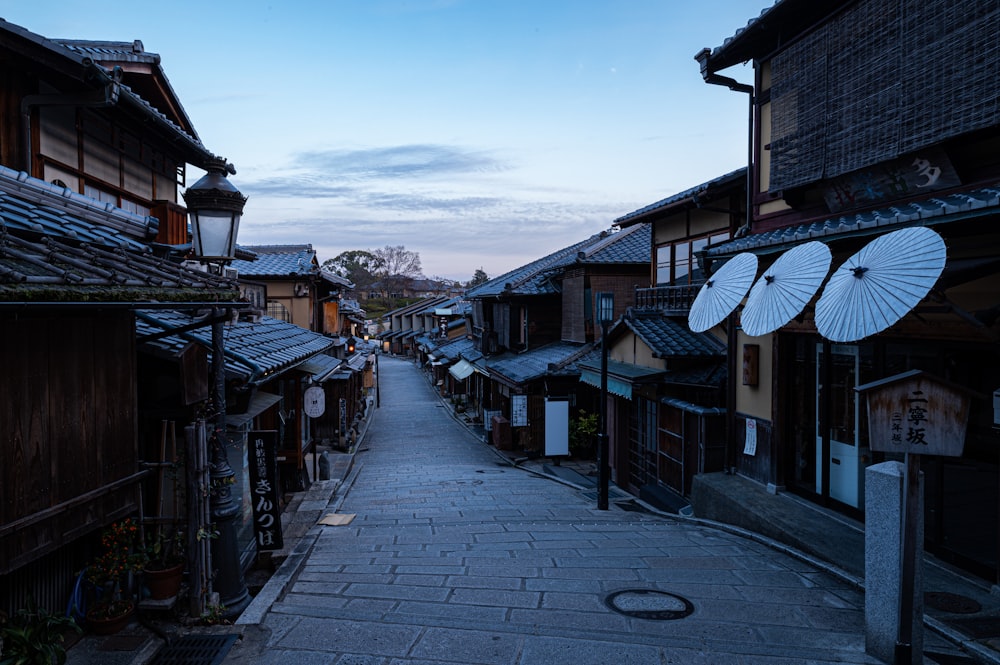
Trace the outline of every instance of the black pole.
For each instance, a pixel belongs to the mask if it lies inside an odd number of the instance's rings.
[[[913,645],[914,611],[915,604],[914,583],[916,565],[920,502],[920,463],[921,455],[907,452],[905,456],[903,522],[901,550],[902,554],[900,578],[900,595],[898,605],[899,611],[894,659],[894,665],[910,665],[914,662]]]
[[[381,352],[375,354],[375,368],[376,390],[376,408],[380,408],[380,387],[379,364],[379,356]]]
[[[211,554],[214,571],[214,589],[219,595],[219,602],[224,608],[222,616],[226,618],[238,617],[251,601],[243,576],[234,521],[241,511],[232,494],[232,487],[235,482],[235,474],[228,461],[225,445],[226,415],[225,384],[224,335],[223,310],[217,309],[213,312],[212,337],[213,346],[212,361],[215,384],[214,404],[216,411],[214,433],[211,438],[210,469],[211,486],[210,511],[216,536],[212,539]]]
[[[601,353],[601,383],[599,417],[599,477],[598,510],[608,510],[609,479],[610,475],[609,456],[609,446],[607,430],[607,394],[608,352],[607,343],[608,321],[602,319],[601,324],[602,330]]]

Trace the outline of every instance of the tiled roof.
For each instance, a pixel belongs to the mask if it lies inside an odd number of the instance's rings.
[[[432,352],[437,358],[446,360],[450,362],[458,360],[462,354],[469,352],[474,349],[474,344],[473,340],[463,337],[455,340],[451,340],[434,348]]]
[[[709,334],[692,332],[686,324],[655,311],[632,310],[624,319],[625,326],[633,332],[652,350],[655,357],[664,358],[689,357],[717,357],[725,355],[725,346]]]
[[[254,277],[302,276],[318,273],[319,269],[313,262],[316,254],[311,245],[274,245],[270,246],[245,246],[244,248],[257,254],[257,261],[233,261],[231,265],[238,270],[241,276]]]
[[[658,211],[670,209],[680,203],[688,201],[696,202],[701,197],[709,199],[713,196],[713,191],[735,185],[745,184],[746,168],[743,167],[668,197],[627,214],[614,220],[614,224],[627,225],[634,222],[639,218]]]
[[[847,214],[822,220],[749,235],[710,247],[706,251],[706,255],[713,258],[729,256],[744,251],[761,252],[776,251],[789,245],[813,240],[873,234],[904,226],[941,224],[982,214],[996,214],[1000,209],[1000,183],[991,186],[958,193],[934,196],[919,200],[851,214]]]
[[[677,385],[720,387],[724,386],[727,375],[725,361],[716,362],[669,372],[663,378],[662,382]]]
[[[556,293],[557,289],[552,279],[558,271],[579,263],[599,264],[648,263],[650,259],[650,239],[648,226],[643,226],[616,232],[604,231],[470,289],[465,296],[469,299],[478,299],[503,295],[540,295]]]
[[[226,373],[252,383],[260,383],[333,346],[333,339],[286,322],[264,316],[259,322],[240,322],[225,325],[224,340],[226,355]],[[212,337],[210,325],[145,342],[142,337],[179,328],[194,323],[197,318],[188,313],[172,310],[143,310],[137,312],[136,328],[140,348],[158,355],[173,357],[192,341],[204,344],[212,355]]]
[[[490,374],[505,378],[513,384],[522,384],[546,376],[576,376],[580,373],[575,363],[593,349],[592,345],[585,345],[562,342],[556,342],[522,353],[507,353],[487,359],[486,364]]]
[[[650,260],[651,244],[651,226],[647,224],[642,224],[624,229],[598,241],[578,255],[576,263],[597,264],[624,264],[629,263],[648,264]]]
[[[156,235],[159,221],[154,217],[137,215],[117,207],[77,193],[68,188],[52,184],[0,165],[0,216],[9,233],[22,231],[26,234],[64,236],[82,242],[94,242],[115,247],[128,247],[143,249]]]
[[[335,285],[342,286],[348,289],[353,289],[355,286],[350,280],[346,278],[326,270],[320,269],[319,272],[321,279]],[[346,301],[341,301],[341,307],[343,307]]]
[[[666,372],[663,368],[658,369],[609,359],[607,363],[608,373],[617,377],[629,380],[635,383],[645,383],[659,381]],[[579,362],[579,367],[586,370],[600,372],[601,366],[600,353],[589,355]]]
[[[155,255],[143,241],[155,228],[148,217],[137,216],[0,166],[0,302],[92,303],[205,302],[236,301],[239,296],[236,283]]]
[[[110,61],[121,62],[140,62],[153,65],[160,65],[160,58],[158,54],[146,52],[141,41],[137,40],[130,42],[57,39],[53,38],[52,41],[62,45],[72,51],[102,62]]]

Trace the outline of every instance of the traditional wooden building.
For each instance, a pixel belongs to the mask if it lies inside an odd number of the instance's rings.
[[[169,252],[187,245],[185,208],[178,201],[188,165],[202,168],[225,161],[205,149],[165,76],[158,55],[145,52],[142,43],[54,41],[0,19],[0,197],[0,423],[0,455],[4,460],[0,475],[0,609],[9,611],[24,606],[28,594],[52,610],[61,610],[99,529],[138,510],[145,442],[139,440],[140,392],[135,313],[141,309],[186,311],[242,306],[235,281],[183,266]]]
[[[730,453],[738,474],[778,490],[784,488],[829,507],[863,518],[865,467],[893,456],[872,450],[865,406],[855,387],[918,368],[974,392],[962,457],[924,456],[926,550],[995,582],[1000,581],[1000,427],[993,401],[1000,373],[1000,298],[997,222],[1000,217],[1000,91],[995,84],[1000,70],[1000,9],[974,0],[917,3],[894,0],[818,3],[801,0],[781,0],[717,47],[697,55],[706,82],[748,92],[722,73],[743,62],[753,62],[751,208],[744,231],[729,242],[711,244],[701,252],[706,274],[714,274],[735,257],[749,252],[759,260],[758,280],[769,276],[779,258],[810,241],[823,244],[832,258],[826,283],[787,321],[751,336],[745,328],[750,311],[738,309],[720,324],[730,343],[730,376],[738,380],[743,359],[753,357],[757,371],[753,381],[733,381]],[[915,228],[921,237],[940,237],[945,257],[944,268],[918,276],[927,286],[885,322],[857,335],[830,332],[822,302],[839,271],[851,270],[852,260],[884,238],[916,237]],[[919,248],[903,245],[890,253],[903,264],[917,262],[904,258]],[[869,313],[891,312],[889,303],[872,303]],[[852,275],[861,279],[872,266],[856,265]],[[755,446],[746,445],[752,428]]]
[[[470,289],[465,296],[472,304],[471,319],[474,356],[465,357],[471,367],[488,378],[475,414],[486,422],[498,414],[510,421],[514,448],[537,452],[544,451],[546,400],[558,398],[569,402],[571,408],[582,408],[592,413],[597,411],[597,395],[591,387],[581,383],[578,362],[592,352],[594,343],[600,339],[601,329],[595,318],[597,292],[615,293],[615,317],[621,316],[634,302],[637,284],[648,284],[650,233],[649,225],[637,224],[625,230],[600,233]]]

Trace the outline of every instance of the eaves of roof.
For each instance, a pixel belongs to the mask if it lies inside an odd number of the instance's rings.
[[[97,88],[112,86],[118,91],[118,104],[131,109],[149,121],[150,131],[158,131],[174,140],[174,144],[188,162],[205,169],[209,164],[225,160],[207,150],[192,129],[190,133],[178,125],[127,86],[116,81],[112,72],[85,53],[81,53],[55,41],[31,32],[20,26],[0,19],[0,35],[8,48],[16,50],[27,49],[33,57],[38,57],[36,52],[45,53],[47,64],[87,85]]]
[[[982,216],[1000,214],[1000,182],[994,185],[951,194],[931,196],[923,199],[850,214],[743,236],[708,248],[705,255],[711,259],[723,259],[745,251],[760,254],[782,251],[790,246],[814,240],[830,240],[879,234],[898,228],[917,225],[935,226]]]
[[[84,55],[110,69],[117,65],[122,66],[128,70],[139,70],[153,79],[153,85],[166,104],[180,121],[180,127],[195,138],[199,138],[193,125],[164,71],[162,67],[160,54],[145,51],[143,44],[139,39],[131,42],[53,39],[53,41],[73,51]]]
[[[779,0],[770,7],[766,8],[732,36],[724,40],[722,45],[711,50],[706,62],[709,74],[716,73],[729,67],[769,56],[815,26],[824,18],[856,1],[852,0],[825,0],[819,3],[814,0]]]

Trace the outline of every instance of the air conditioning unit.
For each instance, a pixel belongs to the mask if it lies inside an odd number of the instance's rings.
[[[223,276],[227,279],[234,280],[238,280],[238,269],[231,267],[223,267]]]
[[[294,295],[298,297],[307,296],[309,293],[309,288],[308,284],[302,283],[296,283],[294,286]]]

